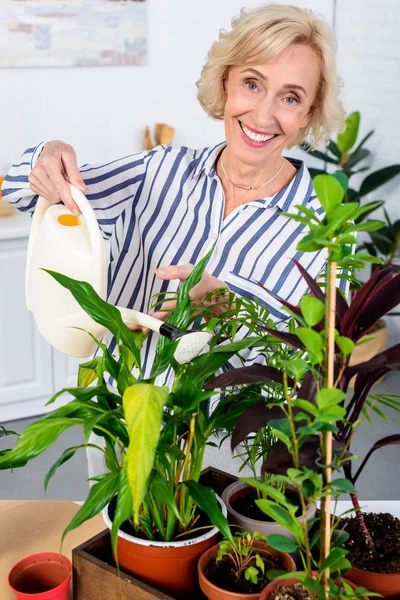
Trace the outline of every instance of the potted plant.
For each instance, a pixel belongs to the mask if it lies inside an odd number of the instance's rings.
[[[228,540],[234,539],[212,489],[198,484],[205,446],[214,429],[221,426],[221,415],[210,416],[210,399],[214,392],[202,390],[203,384],[238,350],[258,343],[260,338],[251,337],[211,349],[187,365],[180,365],[172,358],[177,343],[160,337],[151,376],[148,380],[137,380],[132,373],[132,366],[136,365],[140,371],[140,342],[143,334],[130,331],[123,323],[119,311],[102,300],[87,283],[76,281],[57,273],[48,272],[62,285],[69,289],[84,310],[116,336],[119,352],[119,362],[108,352],[107,347],[99,342],[100,355],[79,367],[78,387],[61,390],[50,401],[66,391],[72,398],[67,404],[45,415],[22,432],[15,447],[0,457],[0,468],[20,466],[42,453],[67,429],[74,426],[82,426],[87,440],[92,431],[104,439],[104,448],[99,448],[104,454],[108,471],[96,477],[85,502],[63,533],[63,537],[86,520],[102,511],[111,533],[114,554],[123,568],[177,597],[189,598],[197,581],[197,557],[208,547],[215,543],[219,528]],[[178,292],[176,310],[170,315],[169,324],[186,328],[190,315],[189,289],[199,281],[206,261],[206,257],[197,266]],[[155,380],[170,364],[175,369],[176,379],[173,390],[155,384]],[[56,469],[73,456],[77,450],[91,445],[87,442],[81,446],[66,449],[47,474],[45,482],[46,487]],[[115,380],[114,388],[109,387],[106,382],[110,376]]]
[[[263,512],[257,505],[256,500],[263,498],[263,493],[242,479],[233,482],[222,492],[222,498],[227,508],[229,521],[244,530],[261,533],[266,536],[280,534],[293,539],[293,534],[280,524]],[[259,474],[262,464],[277,440],[268,423],[263,422],[263,414],[259,415],[260,405],[264,407],[258,394],[257,402],[245,409],[245,413],[254,424],[258,422],[259,427],[254,426],[253,431],[249,431],[245,438],[241,437],[240,441],[237,441],[238,429],[234,428],[231,439],[232,450],[240,448],[240,456],[244,461],[242,466],[250,464],[255,478],[268,482],[270,475],[265,471],[261,479]],[[268,374],[272,381],[263,383],[262,390],[269,400],[280,403],[284,398],[283,381],[282,373],[273,365],[274,360],[270,360],[267,368],[260,366],[244,367],[247,374],[264,380]],[[282,481],[279,485],[279,491],[285,495],[291,502],[297,506],[296,517],[298,521],[302,522],[302,515],[300,499],[296,488]],[[316,511],[316,503],[310,503],[307,508],[307,516],[308,526],[311,527]],[[248,388],[243,388],[238,395],[244,398],[248,395]],[[277,356],[277,348],[273,354]],[[235,374],[240,375],[240,369]]]
[[[341,468],[350,469],[349,442],[362,409],[370,406],[367,396],[374,381],[389,370],[399,368],[399,348],[395,346],[363,365],[347,366],[354,346],[385,313],[395,307],[400,299],[400,277],[393,266],[377,269],[371,278],[354,297],[349,307],[336,285],[337,267],[345,269],[363,268],[365,260],[377,262],[374,258],[360,254],[351,255],[347,244],[355,244],[354,231],[361,231],[364,225],[355,223],[367,209],[354,202],[342,203],[347,185],[342,176],[319,175],[313,183],[326,215],[320,220],[313,214],[309,232],[298,245],[298,250],[313,251],[324,247],[328,249],[327,271],[324,292],[299,263],[298,268],[308,283],[310,295],[303,297],[298,307],[281,301],[298,324],[294,333],[264,329],[290,346],[304,351],[304,358],[290,360],[276,373],[268,367],[257,366],[259,376],[277,381],[283,380],[284,398],[277,402],[266,399],[242,412],[232,438],[232,447],[242,441],[249,432],[256,431],[268,423],[278,440],[270,451],[263,465],[262,472],[274,473],[267,482],[253,480],[247,481],[262,492],[266,498],[256,500],[258,507],[285,527],[294,535],[294,541],[280,536],[269,542],[274,548],[300,552],[303,570],[292,575],[309,591],[309,597],[340,597],[341,592],[335,582],[336,577],[350,568],[349,551],[342,547],[346,532],[331,534],[339,525],[338,519],[332,524],[330,510],[331,498],[341,493],[351,493],[356,500],[356,492],[350,477],[333,479],[332,475]],[[248,383],[247,368],[228,371],[205,385],[206,390]],[[296,507],[279,491],[278,485],[290,482],[298,489],[302,507],[302,523],[295,518]],[[310,535],[306,516],[307,502],[321,500],[321,507],[318,531]],[[354,396],[347,402],[345,393],[350,378],[357,375]],[[397,437],[379,441],[377,447],[397,442]],[[360,596],[367,593],[366,588],[358,588],[353,593]],[[362,529],[362,514],[357,512],[356,523]],[[311,554],[319,542],[317,557]],[[302,213],[291,217],[299,220],[303,218]],[[306,211],[299,206],[299,213]]]
[[[344,131],[338,134],[336,140],[329,140],[325,152],[314,150],[305,142],[300,145],[301,149],[315,158],[324,162],[324,169],[309,168],[310,173],[313,178],[320,174],[342,173],[348,181],[356,174],[371,170],[369,166],[360,167],[359,163],[361,163],[370,157],[371,151],[364,147],[366,143],[374,133],[374,129],[368,132],[355,148],[359,134],[361,116],[359,111],[354,111],[347,116]],[[394,164],[368,174],[363,180],[358,190],[348,187],[343,198],[344,203],[351,202],[360,202],[363,198],[400,174],[400,164]],[[381,200],[363,204],[362,208],[367,209],[356,218],[356,223],[362,222],[369,214],[383,205],[385,201]],[[374,231],[368,228],[363,231]]]
[[[345,130],[337,135],[336,141],[330,139],[325,152],[311,149],[306,142],[299,146],[310,155],[324,162],[324,169],[309,169],[312,176],[324,173],[332,172],[344,174],[349,181],[355,174],[371,171],[369,166],[359,166],[371,156],[371,151],[364,146],[373,134],[373,130],[369,131],[357,145],[361,115],[356,111],[349,114],[346,120]],[[385,210],[386,227],[381,228],[378,221],[368,220],[363,226],[362,231],[366,232],[370,239],[368,242],[363,242],[358,245],[358,251],[365,249],[372,255],[381,257],[385,260],[392,260],[397,252],[399,229],[399,221],[392,224]],[[345,191],[344,202],[360,202],[363,198],[400,174],[400,164],[394,164],[367,174],[361,183],[358,190],[350,187]],[[351,364],[356,364],[363,361],[366,354],[370,358],[382,351],[387,346],[387,324],[383,319],[378,321],[363,348],[357,346],[351,359]],[[364,212],[356,218],[356,224],[362,223],[371,213],[385,204],[384,199],[363,204]],[[357,286],[358,282],[352,282]],[[351,388],[354,382],[350,382]]]
[[[293,572],[295,568],[295,563],[287,553],[281,552],[269,546],[267,538],[257,533],[242,532],[233,536],[233,540],[225,540],[213,546],[203,553],[198,564],[199,580],[201,589],[209,600],[258,600],[261,590],[271,581],[267,574],[272,570],[279,569],[286,572]]]

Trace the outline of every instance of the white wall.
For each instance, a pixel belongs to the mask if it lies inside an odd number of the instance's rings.
[[[16,160],[25,148],[47,139],[64,139],[76,148],[80,162],[98,162],[140,150],[145,125],[157,122],[167,122],[176,128],[175,143],[197,147],[212,144],[223,139],[223,125],[206,117],[197,101],[195,84],[208,49],[217,36],[219,28],[228,28],[233,15],[237,14],[242,6],[255,7],[263,2],[254,0],[148,0],[149,44],[149,59],[146,67],[114,67],[47,69],[1,69],[0,113],[1,117],[0,172]],[[369,145],[374,151],[372,166],[378,168],[393,162],[400,162],[400,44],[398,34],[400,22],[400,0],[285,0],[285,4],[295,4],[313,9],[323,15],[331,24],[336,22],[339,72],[344,79],[343,99],[347,110],[359,109],[362,114],[362,131],[374,128],[378,131]],[[390,206],[396,211],[399,180],[384,187],[384,197],[390,199]]]

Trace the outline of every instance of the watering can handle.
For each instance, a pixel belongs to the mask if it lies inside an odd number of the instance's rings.
[[[94,261],[94,279],[99,294],[104,298],[106,293],[106,257],[105,244],[100,231],[94,211],[85,195],[81,191],[71,184],[69,184],[72,197],[80,210],[84,219],[89,235],[90,243],[92,254],[98,259]],[[38,232],[45,213],[52,203],[39,196],[35,209],[32,220],[30,235],[28,245],[28,249],[26,271],[26,298],[28,309],[30,304],[28,289],[29,287],[27,278],[30,271],[30,260]]]

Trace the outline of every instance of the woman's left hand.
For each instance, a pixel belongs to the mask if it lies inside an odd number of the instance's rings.
[[[194,305],[198,304],[204,306],[204,300],[210,293],[217,289],[225,288],[229,293],[229,289],[225,282],[205,272],[200,281],[190,290],[189,294],[191,301]],[[174,265],[159,268],[154,272],[161,280],[179,280],[181,284],[188,278],[194,269],[194,265],[190,264]],[[149,315],[161,320],[166,321],[169,315],[176,305],[175,300],[164,303],[158,311]],[[214,312],[215,315],[221,314],[227,310],[229,306],[217,306]],[[214,297],[212,304],[222,302],[225,296],[221,295],[220,297]],[[139,329],[141,327],[128,325],[132,330]],[[147,329],[142,330],[147,333]]]

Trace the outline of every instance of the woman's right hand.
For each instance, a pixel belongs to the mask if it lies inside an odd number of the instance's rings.
[[[34,193],[40,195],[50,202],[57,203],[61,201],[76,215],[80,215],[80,211],[72,197],[68,183],[69,182],[74,185],[84,193],[86,188],[77,165],[76,153],[71,146],[61,141],[57,140],[45,144],[35,166],[28,177],[30,188]]]

